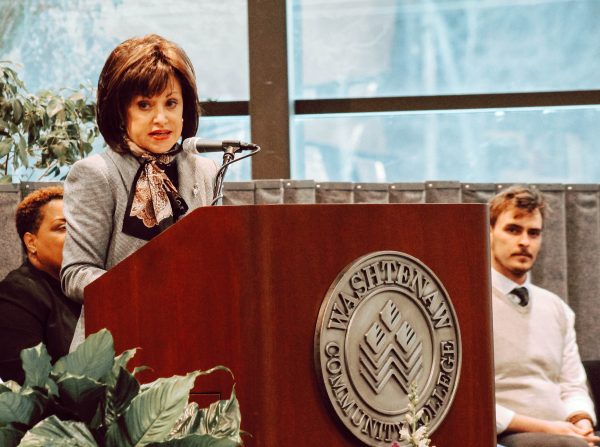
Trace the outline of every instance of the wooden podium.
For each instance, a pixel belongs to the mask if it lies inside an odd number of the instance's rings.
[[[487,206],[472,204],[436,204],[404,205],[355,204],[349,205],[276,205],[199,208],[86,288],[86,332],[90,334],[106,326],[114,335],[117,352],[133,347],[141,347],[134,362],[154,369],[139,376],[144,381],[224,364],[232,370],[242,414],[242,428],[253,435],[244,439],[247,446],[278,446],[289,445],[334,446],[363,445],[338,419],[320,385],[314,359],[315,330],[320,307],[331,284],[350,262],[373,251],[399,251],[419,259],[435,273],[449,294],[460,325],[462,366],[454,400],[443,422],[432,435],[433,444],[443,447],[495,447],[495,430],[488,224]],[[194,398],[204,403],[229,396],[233,380],[225,373],[197,379]]]

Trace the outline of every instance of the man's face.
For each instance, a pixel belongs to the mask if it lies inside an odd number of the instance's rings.
[[[509,208],[499,215],[494,227],[490,227],[491,258],[493,268],[516,283],[521,284],[525,281],[526,274],[533,266],[541,247],[543,218],[538,208],[531,213],[517,208]]]

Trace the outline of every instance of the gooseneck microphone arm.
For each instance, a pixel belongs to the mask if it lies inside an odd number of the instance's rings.
[[[211,203],[211,207],[217,205],[223,196],[223,188],[224,178],[229,165],[234,162],[235,158],[234,154],[235,150],[232,146],[228,146],[224,151],[223,157],[223,161],[222,165],[216,174],[215,183],[213,191],[213,199]]]
[[[261,150],[260,146],[250,143],[245,143],[240,141],[226,140],[221,141],[213,140],[208,140],[194,137],[184,140],[183,145],[184,149],[190,149],[195,150],[201,153],[212,152],[223,152],[223,162],[216,175],[211,206],[217,205],[223,197],[223,189],[224,177],[230,164],[240,161],[245,158],[253,156]],[[235,154],[244,151],[251,151],[248,154],[235,158]]]

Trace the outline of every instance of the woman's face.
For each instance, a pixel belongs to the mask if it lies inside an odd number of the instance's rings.
[[[25,234],[24,240],[27,245],[32,247],[35,259],[35,266],[58,279],[62,261],[62,254],[66,233],[66,224],[63,212],[63,199],[54,199],[49,202],[40,208],[40,212],[41,220],[39,228],[35,234],[29,232]]]
[[[150,97],[138,95],[133,98],[127,109],[127,132],[128,138],[140,147],[152,153],[163,153],[168,151],[180,138],[183,126],[183,98],[180,84],[175,77],[171,77],[164,91],[157,95]]]

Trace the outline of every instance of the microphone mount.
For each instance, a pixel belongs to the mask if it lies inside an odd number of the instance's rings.
[[[223,198],[223,190],[224,178],[228,168],[228,166],[245,158],[253,156],[261,150],[260,146],[254,144],[235,141],[224,140],[222,143],[224,153],[223,154],[223,162],[217,173],[215,180],[215,184],[213,194],[213,201],[211,202],[211,206],[218,205],[220,200]],[[235,154],[245,150],[250,150],[251,152],[245,155],[235,158]]]
[[[216,205],[223,196],[222,192],[224,179],[225,174],[229,165],[233,163],[254,155],[262,149],[256,144],[232,140],[212,140],[195,137],[184,139],[182,145],[185,151],[196,151],[200,153],[215,152],[223,152],[223,162],[216,176],[213,194],[213,199],[210,205]],[[234,155],[243,151],[251,151],[247,154],[236,158]]]
[[[258,146],[252,143],[248,143],[240,141],[230,140],[212,140],[195,137],[184,139],[183,144],[184,149],[189,150],[194,150],[200,153],[215,152],[222,152],[229,148],[234,148],[235,153],[247,150],[255,150]]]
[[[227,140],[223,140],[222,143],[223,150],[227,152],[229,150],[234,149],[234,153],[237,153],[248,150],[253,151],[257,149],[260,150],[260,148],[258,145],[251,143],[247,143],[239,141]]]

